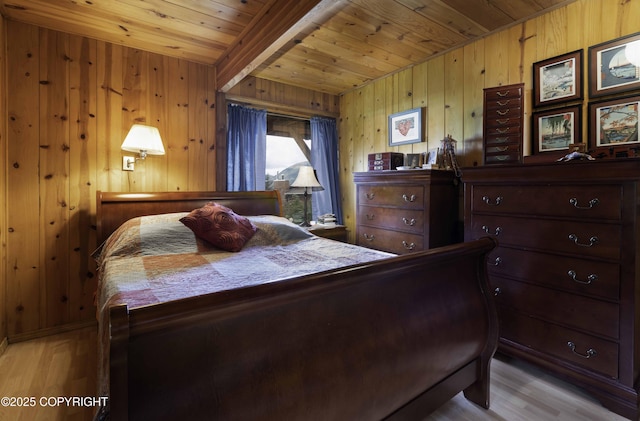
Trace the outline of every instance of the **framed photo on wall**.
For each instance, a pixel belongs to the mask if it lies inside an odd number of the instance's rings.
[[[579,50],[537,62],[533,64],[534,83],[534,107],[538,107],[565,102],[582,99],[582,74],[583,50]]]
[[[631,59],[637,63],[632,63],[629,59],[632,54],[640,55],[640,33],[631,35],[589,47],[589,97],[595,97],[624,92],[640,88],[640,56],[636,59]]]
[[[590,150],[602,157],[608,156],[613,157],[636,156],[640,146],[638,138],[638,122],[640,115],[640,95],[588,103],[590,116],[589,131]],[[624,151],[635,150],[632,154],[624,154]]]
[[[568,150],[571,144],[579,143],[581,139],[581,129],[582,125],[581,121],[582,107],[579,105],[557,109],[538,112],[533,113],[533,120],[532,129],[534,142],[533,149],[535,154],[564,150]]]
[[[389,146],[398,146],[404,144],[417,143],[423,141],[422,128],[422,107],[389,115],[388,120],[389,142]]]

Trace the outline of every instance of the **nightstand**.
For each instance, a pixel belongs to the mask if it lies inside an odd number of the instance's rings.
[[[317,224],[307,228],[310,232],[317,236],[331,239],[343,242],[348,242],[348,234],[345,225],[326,226],[318,225]]]

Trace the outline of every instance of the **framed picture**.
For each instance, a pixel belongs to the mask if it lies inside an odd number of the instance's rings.
[[[634,52],[640,48],[640,33],[631,35],[589,47],[589,97],[595,97],[640,89],[640,57],[632,58],[635,64],[628,60],[632,54],[640,55],[640,51]]]
[[[422,141],[422,108],[416,108],[410,110],[390,115],[388,118],[389,142],[389,146],[396,146],[404,144],[417,143]]]
[[[582,99],[582,74],[583,50],[578,50],[573,52],[537,62],[533,64],[534,83],[534,107],[537,107]]]
[[[590,122],[589,127],[589,135],[590,149],[596,158],[613,157],[611,158],[638,156],[640,149],[640,143],[638,139],[638,122],[640,110],[640,95],[589,103]]]
[[[571,144],[580,142],[581,138],[581,129],[582,125],[581,120],[582,109],[580,105],[533,113],[533,118],[532,129],[534,142],[533,149],[535,154],[556,151],[568,150]]]

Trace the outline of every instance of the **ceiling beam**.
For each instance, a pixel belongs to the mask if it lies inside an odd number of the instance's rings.
[[[263,12],[256,16],[234,43],[225,52],[216,63],[218,91],[226,92],[238,83],[302,31],[308,23],[321,20],[328,16],[335,6],[345,2],[342,0],[270,0],[269,4],[263,8]]]

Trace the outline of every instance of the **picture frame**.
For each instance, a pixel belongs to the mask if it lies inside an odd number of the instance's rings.
[[[636,95],[594,102],[589,102],[589,148],[595,158],[611,158],[634,157],[640,155],[640,142],[638,138],[638,121],[640,117],[640,94]]]
[[[628,46],[633,43],[640,41],[640,32],[634,34],[589,47],[589,94],[590,98],[625,92],[637,89],[640,89],[640,66],[630,63],[626,57],[625,53]],[[631,45],[640,47],[640,43]]]
[[[388,120],[389,146],[397,146],[405,144],[417,143],[422,142],[423,138],[422,125],[422,108],[416,108],[409,110],[389,115]]]
[[[570,145],[581,142],[582,120],[582,107],[578,105],[561,108],[558,108],[550,110],[535,112],[532,115],[533,150],[535,154],[541,154],[549,152],[556,152],[570,149]]]
[[[577,50],[575,51],[537,62],[533,64],[534,107],[538,107],[572,101],[582,99],[583,51]]]

